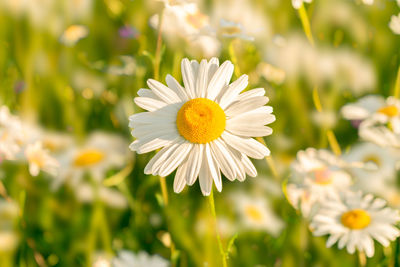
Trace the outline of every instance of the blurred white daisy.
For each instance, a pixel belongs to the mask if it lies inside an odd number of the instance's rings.
[[[22,146],[26,140],[25,132],[22,124],[20,120],[17,116],[12,115],[9,110],[7,106],[1,106],[0,109],[0,161],[4,159],[9,160],[15,160],[17,153],[21,151]]]
[[[103,186],[104,185],[97,185],[95,188],[91,183],[83,182],[76,185],[74,191],[77,198],[80,202],[85,203],[93,203],[99,200],[106,204],[110,207],[118,209],[124,209],[128,207],[128,203],[126,197],[118,190]]]
[[[239,214],[241,221],[243,227],[248,230],[254,230],[265,231],[274,236],[278,236],[284,227],[285,223],[275,213],[271,208],[269,204],[264,197],[251,197],[246,194],[242,193],[234,193],[232,199],[237,213]]]
[[[231,21],[225,20],[226,19],[221,19],[219,25],[218,32],[222,37],[227,38],[237,38],[248,41],[254,41],[254,37],[247,34],[242,24]]]
[[[101,132],[94,132],[89,136],[84,144],[80,146],[73,146],[65,153],[58,158],[61,165],[60,174],[56,177],[54,187],[58,187],[62,183],[68,180],[74,185],[76,185],[80,183],[84,175],[88,173],[96,182],[100,182],[105,178],[106,172],[112,168],[120,168],[124,166],[129,158],[126,147],[127,147],[127,143],[124,138],[118,135]]]
[[[352,254],[357,250],[365,253],[368,258],[374,255],[374,239],[386,247],[400,235],[400,231],[395,225],[400,219],[398,211],[386,207],[386,201],[374,197],[370,194],[363,196],[361,191],[356,193],[348,191],[341,194],[341,199],[333,199],[322,202],[321,207],[317,214],[312,219],[311,227],[315,236],[330,235],[327,241],[327,247],[330,247],[337,242],[340,250],[346,246],[348,252]]]
[[[264,106],[269,100],[265,95],[265,90],[261,88],[256,89],[240,94],[248,85],[248,75],[243,75],[233,83],[229,84],[233,71],[233,64],[229,61],[225,61],[220,67],[218,59],[213,58],[208,62],[204,59],[200,63],[184,58],[181,63],[184,88],[171,76],[167,75],[166,80],[168,87],[157,81],[150,79],[147,83],[151,89],[140,89],[135,100],[136,104],[149,112],[131,115],[129,126],[133,129],[131,134],[138,139],[131,144],[130,148],[140,154],[163,148],[148,163],[144,171],[147,174],[166,176],[177,169],[174,184],[174,191],[180,193],[186,184],[191,185],[199,178],[200,185],[203,195],[209,195],[212,188],[213,180],[218,191],[222,190],[221,172],[231,181],[237,179],[242,182],[247,175],[256,176],[257,172],[249,157],[261,159],[270,154],[268,148],[252,138],[266,136],[272,134],[272,129],[264,125],[274,122],[276,117],[272,114],[272,107]]]
[[[288,183],[286,190],[287,196],[289,201],[296,209],[300,209],[303,215],[307,217],[311,215],[316,208],[314,205],[329,198],[338,198],[338,192],[347,189],[352,183],[351,175],[343,169],[347,164],[341,160],[330,152],[326,150],[317,150],[313,148],[308,148],[307,150],[297,152],[297,159],[292,165],[292,177]]]
[[[130,251],[124,250],[123,250],[119,252],[117,256],[112,259],[111,264],[112,267],[144,267],[148,266],[155,267],[166,267],[170,266],[169,262],[167,260],[160,256],[156,255],[149,255],[147,252],[141,251],[136,254]]]
[[[292,0],[292,4],[295,9],[299,9],[303,3],[310,3],[313,1],[311,0]]]
[[[84,38],[88,35],[89,31],[87,27],[82,25],[71,25],[66,29],[60,38],[60,42],[68,46],[72,46],[74,45],[80,40]]]
[[[270,64],[263,62],[262,62],[258,64],[257,69],[257,73],[263,77],[269,82],[275,83],[275,84],[279,85],[283,83],[286,77],[286,72],[281,69]]]
[[[400,13],[396,16],[397,15],[392,15],[391,19],[389,23],[389,26],[392,31],[396,34],[400,34]]]
[[[41,170],[42,170],[54,176],[57,175],[58,169],[60,165],[59,165],[58,161],[49,154],[49,150],[45,149],[40,141],[36,141],[36,142],[32,144],[28,144],[25,150],[25,155],[28,161],[29,165],[29,171],[32,176],[37,176]]]
[[[363,164],[364,166],[351,168],[350,171],[355,179],[354,188],[367,193],[372,193],[381,197],[386,198],[386,194],[389,188],[395,186],[396,164],[400,157],[388,148],[382,147],[370,142],[364,142],[352,146],[350,150],[344,155],[342,156],[345,161],[357,163],[358,162]]]
[[[341,112],[344,118],[350,120],[356,120],[360,121],[364,120],[369,117],[376,112],[381,108],[385,106],[385,101],[382,96],[374,95],[369,95],[359,99],[357,102],[347,104],[342,107]]]
[[[220,50],[220,42],[216,39],[215,34],[210,26],[209,17],[205,14],[201,12],[197,4],[192,2],[179,1],[171,3],[169,1],[165,1],[165,6],[163,15],[162,32],[165,36],[167,41],[173,46],[178,46],[183,41],[185,42],[185,46],[189,54],[209,57],[218,55]],[[155,15],[150,18],[150,25],[155,29],[157,29],[159,22],[159,15]]]

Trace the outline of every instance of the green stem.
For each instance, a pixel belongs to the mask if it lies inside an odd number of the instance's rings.
[[[227,267],[227,255],[225,251],[224,250],[220,235],[218,228],[217,218],[215,208],[215,203],[213,193],[213,189],[211,189],[211,192],[209,197],[208,197],[211,213],[213,217],[214,221],[215,229],[217,240],[218,245],[222,260],[222,265],[223,267]]]
[[[399,66],[397,74],[397,76],[394,89],[394,97],[399,98],[400,98],[400,66]]]
[[[154,78],[155,80],[159,80],[160,67],[161,57],[162,37],[162,31],[163,13],[164,9],[162,9],[159,14],[158,29],[157,42],[155,55],[154,62]]]

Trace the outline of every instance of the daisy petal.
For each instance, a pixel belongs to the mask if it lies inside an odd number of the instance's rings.
[[[250,157],[258,159],[261,159],[270,154],[270,152],[268,148],[262,144],[251,138],[244,138],[237,136],[231,134],[227,132],[224,132],[221,136],[224,140],[225,142],[238,151],[243,153]]]

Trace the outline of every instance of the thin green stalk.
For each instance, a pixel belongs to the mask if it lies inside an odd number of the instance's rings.
[[[310,44],[314,47],[315,44],[311,29],[310,22],[306,11],[303,4],[302,4],[300,8],[298,10],[301,22],[302,22],[303,29],[308,40]],[[331,129],[327,129],[326,133],[329,144],[332,150],[337,156],[341,154],[341,150],[334,133]],[[317,86],[315,86],[313,90],[313,101],[316,108],[318,112],[322,112],[323,110],[319,95]]]
[[[234,66],[235,66],[234,71],[235,75],[237,78],[240,77],[241,74],[240,69],[236,55],[234,44],[235,40],[232,40],[229,44],[229,45],[228,49],[230,58]]]
[[[160,67],[161,57],[162,37],[162,26],[164,9],[162,9],[159,14],[158,29],[157,42],[155,55],[154,62],[154,78],[155,80],[159,80]]]
[[[222,261],[222,265],[223,267],[227,267],[227,255],[223,247],[223,246],[218,228],[217,219],[215,208],[215,203],[213,193],[213,189],[212,189],[209,197],[208,197],[211,213],[213,217],[215,228],[215,229],[217,240],[218,245],[221,256]]]
[[[400,98],[400,66],[399,66],[397,74],[397,76],[394,89],[394,97],[399,98]]]

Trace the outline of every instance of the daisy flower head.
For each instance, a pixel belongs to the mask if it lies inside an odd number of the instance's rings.
[[[235,180],[244,181],[247,174],[254,177],[257,172],[249,157],[261,159],[270,154],[269,148],[252,138],[266,136],[272,134],[272,128],[264,126],[276,120],[272,112],[272,107],[264,106],[269,100],[265,95],[265,90],[260,88],[241,93],[248,86],[248,75],[243,75],[233,82],[229,84],[234,68],[230,61],[226,61],[220,66],[217,58],[213,58],[209,61],[203,59],[200,63],[184,58],[181,63],[184,88],[172,76],[167,75],[166,80],[167,86],[150,78],[147,83],[150,89],[139,89],[138,96],[134,100],[138,106],[148,111],[132,115],[129,125],[136,140],[130,145],[130,149],[140,154],[149,152],[162,148],[149,162],[143,171],[148,174],[167,176],[177,169],[174,182],[174,191],[179,194],[186,185],[193,185],[198,176],[203,195],[209,195],[212,188],[213,180],[218,191],[222,190],[221,172],[231,181]]]
[[[292,177],[287,186],[286,191],[289,202],[296,208],[300,209],[304,216],[310,216],[315,209],[315,205],[318,205],[323,200],[331,198],[338,198],[338,192],[341,190],[346,189],[351,185],[352,181],[350,174],[343,169],[347,164],[327,150],[317,150],[313,148],[309,148],[304,151],[299,151],[297,154],[297,159],[292,165]]]
[[[126,164],[129,159],[127,144],[124,138],[118,135],[101,132],[95,132],[90,134],[84,144],[80,145],[74,145],[67,151],[60,156],[59,159],[61,165],[60,172],[53,186],[57,187],[62,183],[68,180],[70,181],[72,185],[80,185],[85,174],[89,174],[93,178],[95,182],[101,182],[106,176],[107,171],[113,168],[121,168]]]
[[[242,226],[251,231],[255,230],[264,231],[274,236],[278,236],[284,227],[285,225],[281,218],[277,216],[271,207],[270,208],[270,204],[264,197],[258,196],[254,197],[250,197],[243,193],[237,193],[232,196],[232,200],[235,204],[234,206],[237,212],[240,217]]]
[[[346,247],[348,252],[352,254],[357,250],[365,253],[368,258],[374,256],[374,239],[386,247],[400,235],[400,230],[394,225],[400,220],[400,216],[397,210],[386,207],[386,201],[378,198],[374,198],[371,194],[364,195],[360,192],[347,191],[342,193],[340,199],[331,199],[323,202],[318,212],[312,219],[311,227],[315,236],[330,235],[327,241],[327,248],[338,242],[339,249]]]
[[[49,150],[45,149],[41,141],[37,141],[32,144],[28,144],[25,150],[25,155],[29,163],[29,171],[32,176],[37,176],[41,170],[42,170],[54,176],[57,175],[59,165],[58,161],[49,154]]]
[[[242,24],[231,21],[226,20],[221,18],[218,31],[221,36],[225,38],[237,38],[248,41],[254,41],[254,37],[247,34]]]
[[[400,13],[396,16],[397,15],[392,15],[390,22],[389,21],[389,26],[392,31],[396,34],[400,34]]]

